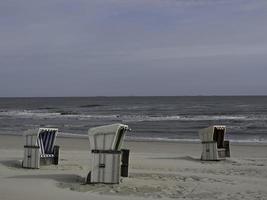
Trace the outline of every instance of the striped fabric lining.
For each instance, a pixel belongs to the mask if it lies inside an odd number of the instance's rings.
[[[38,145],[40,148],[40,152],[41,154],[45,154],[43,142],[42,137],[40,137],[40,134],[37,140]]]
[[[57,130],[51,130],[47,129],[49,130],[41,130],[39,134],[38,141],[37,140],[39,147],[40,145],[40,151],[41,155],[44,155],[51,154],[52,156],[53,152],[54,144]]]

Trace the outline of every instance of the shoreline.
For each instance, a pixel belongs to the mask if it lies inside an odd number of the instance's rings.
[[[124,146],[130,149],[131,153],[164,154],[182,154],[186,156],[195,156],[200,158],[200,154],[202,150],[201,143],[193,142],[185,142],[153,141],[130,141],[124,140]],[[263,144],[251,143],[247,144],[243,143],[230,143],[231,155],[238,157],[242,156],[245,157],[250,156],[257,157],[262,156],[267,158],[267,144]],[[88,137],[83,138],[69,137],[57,137],[56,144],[60,145],[61,151],[88,151],[89,152],[90,146]],[[23,136],[13,135],[0,135],[0,149],[16,149],[22,151],[25,144],[25,139]],[[266,149],[263,151],[259,149]]]
[[[157,138],[134,138],[132,137],[130,138],[126,136],[125,138],[125,142],[132,143],[130,142],[134,142],[147,143],[145,142],[154,143],[171,143],[184,144],[182,143],[189,144],[201,144],[200,139],[177,139]],[[232,139],[229,140],[231,144],[239,146],[255,146],[259,145],[263,146],[267,146],[267,141],[257,142],[259,141],[245,141],[231,140]],[[57,136],[57,138],[63,138],[68,139],[66,138],[75,139],[81,139],[88,140],[88,136],[86,133],[85,135],[79,134],[67,134],[63,133],[63,134],[59,132],[59,133]],[[0,137],[6,137],[10,136],[15,137],[22,137],[23,139],[24,135],[22,134],[8,134],[2,133],[1,132]]]

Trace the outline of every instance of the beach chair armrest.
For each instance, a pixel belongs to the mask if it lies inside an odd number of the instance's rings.
[[[230,157],[230,141],[226,140],[224,141],[224,145],[226,157]]]
[[[58,154],[60,147],[61,146],[55,145],[53,150],[54,154]]]
[[[230,144],[229,140],[225,140],[224,143],[224,148],[226,148],[230,146]]]
[[[54,152],[53,150],[54,154],[54,164],[57,165],[58,165],[59,157],[59,152],[60,146],[56,145],[54,147]]]

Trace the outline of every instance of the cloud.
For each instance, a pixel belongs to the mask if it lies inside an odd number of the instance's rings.
[[[246,12],[260,11],[264,10],[263,11],[265,10],[266,12],[267,8],[267,1],[263,0],[258,0],[254,1],[248,1],[245,3],[240,5],[240,10]]]
[[[267,56],[267,44],[263,44],[259,45],[224,45],[202,46],[186,46],[162,48],[156,48],[141,50],[134,52],[128,56],[129,59],[134,60],[155,60],[178,59],[187,58],[216,57],[235,56],[247,56],[252,55]]]

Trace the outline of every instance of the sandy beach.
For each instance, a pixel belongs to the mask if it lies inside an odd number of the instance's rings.
[[[14,136],[0,135],[0,199],[5,200],[36,199],[40,200],[45,199],[74,199],[78,200],[87,199],[94,199],[98,200],[111,199],[232,199],[267,199],[267,145],[259,144],[235,144],[231,145],[232,157],[224,161],[216,162],[204,162],[199,160],[201,147],[199,143],[146,142],[125,142],[124,146],[131,150],[130,159],[130,177],[122,179],[120,185],[105,185],[101,184],[93,185],[85,185],[84,182],[90,166],[90,160],[89,143],[87,139],[77,138],[58,138],[57,141],[61,148],[60,163],[58,166],[43,166],[38,170],[21,169],[21,162],[23,155],[24,138],[21,136]]]

